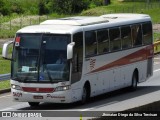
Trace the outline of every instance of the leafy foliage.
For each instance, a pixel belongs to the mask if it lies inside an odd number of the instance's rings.
[[[5,15],[7,15],[11,13],[11,11],[9,3],[6,2],[6,0],[0,0],[0,14]]]
[[[5,15],[3,16],[8,15],[9,15],[13,13],[22,14],[26,13],[30,13],[34,14],[32,13],[36,14],[35,13],[37,14],[38,10],[38,1],[40,0],[0,0],[0,14]]]
[[[59,14],[69,14],[78,13],[89,8],[91,8],[103,5],[105,0],[0,0],[0,14],[4,15],[9,15],[13,13],[22,14],[40,14],[38,15],[49,14],[55,12]]]

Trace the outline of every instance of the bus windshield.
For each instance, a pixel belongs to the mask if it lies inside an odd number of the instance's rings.
[[[17,34],[16,38],[20,39],[19,40],[18,46],[15,39],[15,42],[13,54],[12,69],[11,76],[13,80],[16,80],[22,82],[57,82],[68,81],[69,79],[69,63],[67,60],[67,45],[70,41],[70,35],[50,34]]]

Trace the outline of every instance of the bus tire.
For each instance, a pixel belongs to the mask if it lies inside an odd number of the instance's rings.
[[[130,90],[133,91],[135,91],[137,89],[138,77],[138,72],[136,70],[133,74],[132,79],[132,85],[130,86]]]
[[[83,88],[82,95],[81,104],[84,104],[89,100],[90,96],[90,87],[89,83],[87,84],[85,84]]]
[[[31,107],[35,107],[39,105],[39,102],[28,102],[28,103]]]

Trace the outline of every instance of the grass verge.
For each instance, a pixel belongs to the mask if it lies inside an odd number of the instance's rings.
[[[0,90],[2,90],[10,88],[10,80],[5,80],[7,81],[0,81]]]
[[[10,70],[11,66],[11,62],[8,60],[0,60],[0,74],[3,74],[10,73],[10,72],[11,68]]]

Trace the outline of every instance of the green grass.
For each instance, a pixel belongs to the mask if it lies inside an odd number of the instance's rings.
[[[160,2],[155,2],[149,5],[148,5],[144,2],[123,2],[113,1],[111,5],[107,6],[102,6],[93,8],[82,12],[81,15],[86,15],[97,16],[105,14],[114,13],[140,13],[149,14],[151,17],[153,21],[153,23],[160,23],[160,16],[158,16],[160,13]]]
[[[72,15],[59,15],[55,13],[51,14],[49,16],[47,15],[40,16],[36,15],[18,15],[15,17],[16,16],[5,17],[7,16],[1,17],[0,18],[1,18],[0,21],[0,38],[12,38],[14,37],[16,32],[20,29],[26,26],[35,25],[39,24],[44,21],[48,19],[62,18],[63,17],[74,16]]]
[[[160,14],[159,16],[160,12],[160,7],[158,8],[156,8],[148,10],[143,9],[142,12],[146,14],[149,14],[150,15],[153,22],[154,23],[160,23]]]
[[[3,59],[1,55],[0,56],[0,74],[10,73],[11,69],[10,70],[11,65],[11,61]],[[9,51],[8,53],[11,54],[12,53],[12,49],[10,46]],[[2,52],[2,48],[0,48],[0,55]]]
[[[0,81],[0,90],[4,90],[5,89],[10,88],[10,80],[5,80],[7,81]]]
[[[155,41],[160,40],[160,33],[154,33],[154,39]]]
[[[3,74],[10,73],[11,69],[10,70],[11,66],[11,62],[8,60],[0,60],[0,74]]]

